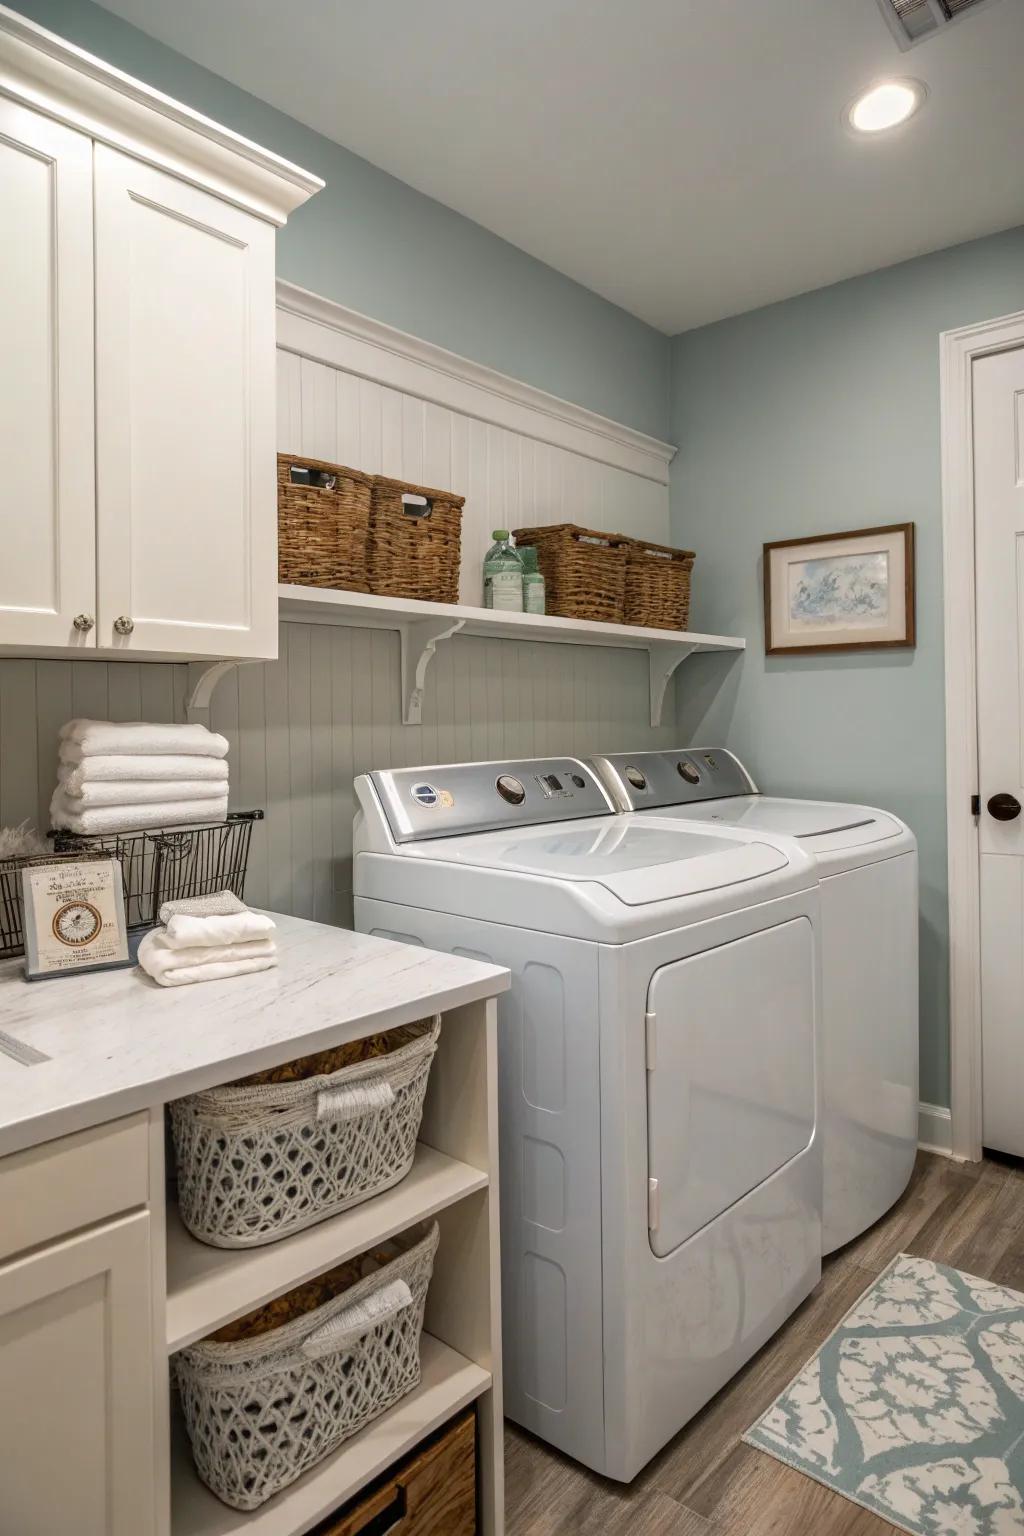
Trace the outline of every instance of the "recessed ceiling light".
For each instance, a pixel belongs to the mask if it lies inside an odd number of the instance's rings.
[[[890,129],[904,122],[918,110],[925,96],[925,87],[919,82],[907,79],[894,79],[881,82],[864,93],[851,104],[846,113],[848,123],[857,133],[872,134]]]

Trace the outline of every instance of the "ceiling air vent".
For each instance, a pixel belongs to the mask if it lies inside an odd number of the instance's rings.
[[[880,8],[900,47],[904,50],[937,33],[966,14],[979,10],[995,0],[878,0]]]

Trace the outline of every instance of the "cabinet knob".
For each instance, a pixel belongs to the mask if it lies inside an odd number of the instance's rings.
[[[76,630],[83,633],[89,632],[94,626],[94,618],[88,614],[81,613],[75,616],[73,620],[73,625]]]
[[[113,627],[115,633],[121,636],[126,636],[131,634],[134,629],[134,622],[131,617],[122,615],[118,617],[114,620]]]

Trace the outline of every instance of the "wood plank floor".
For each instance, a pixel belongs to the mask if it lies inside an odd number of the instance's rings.
[[[626,1487],[597,1477],[510,1425],[505,1439],[509,1536],[812,1536],[891,1536],[893,1526],[740,1441],[742,1434],[792,1378],[882,1269],[901,1251],[928,1258],[1024,1291],[1024,1170],[995,1160],[965,1165],[922,1152],[905,1196],[880,1223],[828,1260],[820,1284],[776,1338]]]

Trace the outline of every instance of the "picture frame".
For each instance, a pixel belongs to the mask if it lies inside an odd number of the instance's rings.
[[[81,859],[42,859],[25,864],[21,872],[26,980],[32,981],[130,965],[121,860],[91,856]]]
[[[915,525],[909,522],[765,543],[763,549],[765,652],[770,656],[914,647],[916,636]]]

